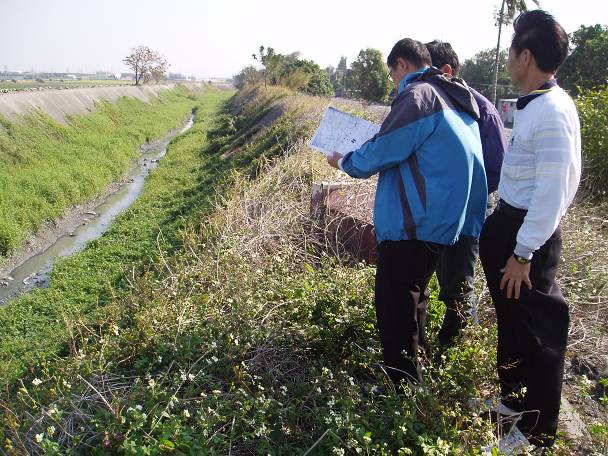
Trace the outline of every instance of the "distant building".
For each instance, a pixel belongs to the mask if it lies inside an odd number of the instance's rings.
[[[207,80],[208,82],[213,83],[231,83],[232,81],[232,79],[230,78],[218,77],[208,77]]]
[[[500,99],[498,103],[498,109],[502,120],[505,125],[512,125],[514,120],[514,113],[516,110],[516,105],[517,99]]]
[[[120,78],[115,76],[119,73],[115,73],[104,71],[97,71],[95,74],[95,79],[100,80],[109,80],[118,79]]]
[[[168,75],[168,79],[171,80],[176,80],[183,81],[187,80],[186,76],[180,73],[169,73]]]
[[[3,79],[12,80],[20,80],[24,79],[24,74],[23,76],[22,72],[9,71],[1,74]]]

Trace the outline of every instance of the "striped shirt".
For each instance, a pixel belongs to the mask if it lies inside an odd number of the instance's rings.
[[[545,243],[557,228],[568,207],[572,202],[580,181],[581,171],[581,147],[579,118],[574,103],[567,93],[555,84],[549,84],[547,89],[533,92],[529,102],[515,112],[513,131],[502,167],[498,191],[502,199],[510,205],[528,211],[517,236],[514,254],[530,259],[535,251]]]

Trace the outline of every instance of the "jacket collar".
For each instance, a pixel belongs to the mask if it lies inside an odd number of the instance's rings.
[[[430,67],[426,67],[422,69],[421,70],[409,73],[405,75],[399,83],[398,88],[398,94],[401,94],[410,83],[419,78],[427,71],[428,71]]]
[[[546,82],[538,89],[533,91],[528,94],[518,98],[516,104],[517,110],[521,110],[525,108],[531,101],[548,92],[558,85],[556,79],[551,79]]]
[[[457,109],[466,112],[476,121],[480,119],[479,107],[473,95],[470,91],[465,81],[458,78],[447,79],[441,71],[434,67],[427,67],[421,70],[407,74],[399,83],[398,94],[399,96],[409,84],[417,81],[426,82],[439,87],[443,92],[452,102]],[[399,99],[398,95],[393,102],[394,103]]]

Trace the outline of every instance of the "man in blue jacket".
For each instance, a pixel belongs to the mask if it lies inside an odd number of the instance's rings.
[[[440,290],[439,299],[446,304],[446,313],[438,337],[439,344],[444,347],[451,346],[459,333],[467,324],[469,314],[475,315],[477,307],[474,285],[475,269],[479,253],[479,241],[476,237],[461,236],[454,245],[443,247],[440,253],[436,272]],[[469,88],[478,105],[480,114],[478,122],[482,147],[488,194],[497,190],[506,147],[503,123],[498,112],[492,103],[473,88]],[[459,66],[459,58],[449,43],[434,41],[426,44],[434,66],[442,71],[446,77],[458,78]]]
[[[479,111],[476,102],[466,86],[444,77],[441,71],[431,68],[431,58],[424,44],[406,37],[395,44],[387,59],[391,77],[398,90],[390,112],[377,134],[358,149],[341,157],[335,153],[328,157],[328,162],[355,178],[367,178],[378,173],[374,212],[374,223],[378,245],[375,296],[377,324],[388,374],[397,385],[403,380],[420,381],[420,373],[417,359],[418,345],[426,346],[425,327],[428,297],[427,286],[436,266],[440,245],[452,245],[462,235],[478,237],[485,217],[487,191],[478,124]]]

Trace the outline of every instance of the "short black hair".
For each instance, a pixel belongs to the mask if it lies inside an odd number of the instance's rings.
[[[435,40],[425,44],[428,50],[432,61],[432,65],[440,69],[443,65],[448,64],[452,68],[453,76],[457,76],[460,65],[458,56],[452,47],[450,43]]]
[[[410,62],[415,65],[420,66],[431,65],[432,63],[429,52],[424,44],[418,41],[409,38],[405,38],[398,41],[393,47],[387,58],[387,65],[392,68],[395,68],[398,58],[402,58]]]
[[[542,10],[534,10],[521,13],[514,22],[514,33],[511,46],[516,52],[519,55],[524,49],[528,49],[534,57],[539,69],[544,72],[551,73],[555,73],[564,61],[567,56],[569,47],[568,36],[563,28],[550,13]]]

